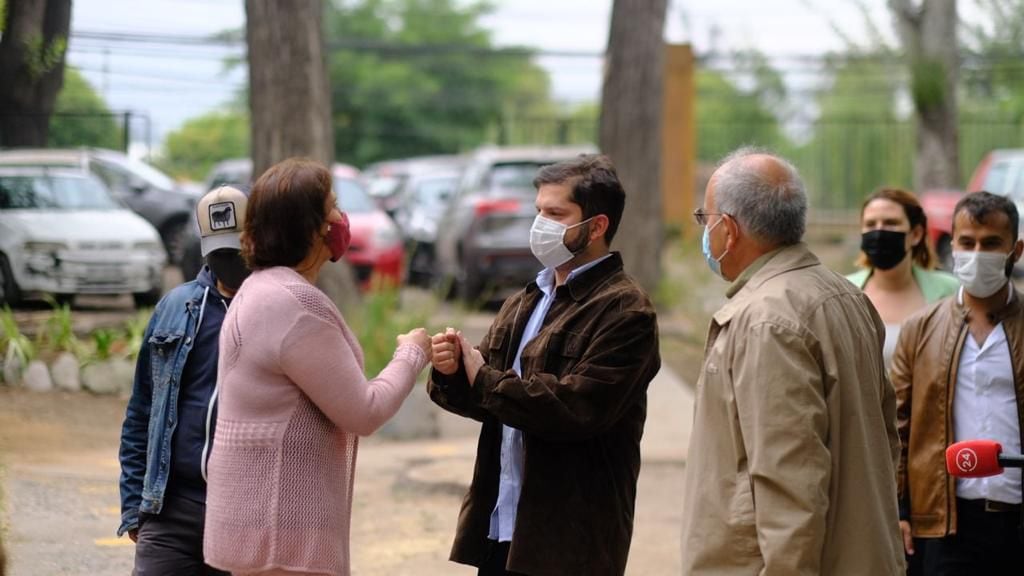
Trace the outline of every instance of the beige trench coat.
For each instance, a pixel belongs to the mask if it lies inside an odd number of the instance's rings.
[[[825,268],[803,243],[764,257],[767,261],[712,318],[696,395],[694,425],[687,460],[683,510],[683,575],[771,575],[880,576],[905,573],[898,519],[895,472],[900,449],[896,428],[894,390],[885,374],[882,355],[883,325],[867,298],[847,280]]]

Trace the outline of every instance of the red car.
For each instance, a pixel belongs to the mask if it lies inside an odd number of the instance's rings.
[[[1009,197],[1016,204],[1019,212],[1024,216],[1024,149],[991,150],[982,160],[973,172],[967,188],[968,192],[985,191]],[[921,196],[921,202],[928,219],[928,233],[943,266],[948,270],[952,270],[952,216],[955,205],[964,195],[964,191],[942,190],[925,191]]]
[[[348,215],[351,229],[351,243],[344,259],[351,265],[361,289],[365,291],[377,287],[397,287],[402,283],[404,252],[404,247],[398,227],[388,215],[375,204],[358,180],[358,172],[349,167],[336,165],[333,169],[335,192],[339,199],[339,207]]]

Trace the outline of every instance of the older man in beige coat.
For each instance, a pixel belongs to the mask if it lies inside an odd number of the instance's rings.
[[[705,229],[703,252],[711,269],[733,284],[727,290],[729,301],[715,314],[710,326],[702,371],[697,384],[694,426],[689,449],[684,497],[683,573],[689,575],[765,575],[886,576],[904,573],[894,472],[899,454],[894,391],[885,374],[882,355],[883,325],[866,297],[841,276],[826,269],[801,241],[805,227],[807,197],[795,168],[780,157],[744,148],[727,158],[710,179],[703,207],[694,213]]]

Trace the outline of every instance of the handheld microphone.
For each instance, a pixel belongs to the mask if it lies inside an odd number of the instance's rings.
[[[1005,468],[1024,468],[1024,456],[1013,454],[1003,454],[1001,444],[991,440],[967,440],[952,444],[946,450],[946,467],[949,474],[955,477],[964,478],[976,478],[992,476],[1002,474]]]

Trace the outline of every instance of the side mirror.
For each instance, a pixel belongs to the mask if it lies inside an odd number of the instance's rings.
[[[141,178],[137,176],[132,176],[129,181],[129,189],[134,193],[138,195],[142,194],[148,190],[149,186],[147,182]]]

